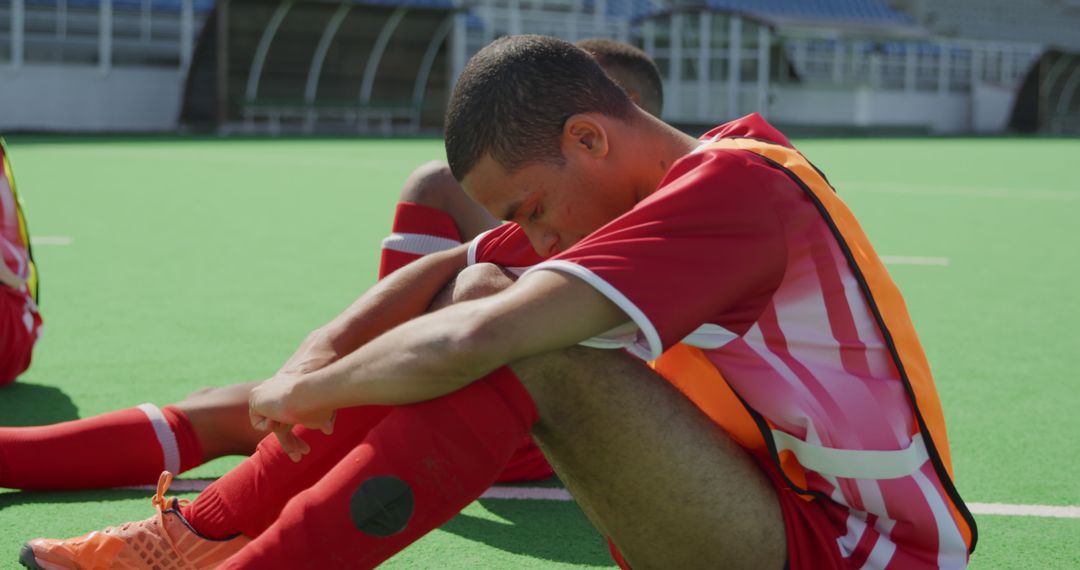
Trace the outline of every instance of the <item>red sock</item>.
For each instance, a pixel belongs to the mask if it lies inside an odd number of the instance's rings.
[[[298,427],[293,431],[309,444],[311,452],[298,463],[294,463],[284,452],[275,437],[267,437],[258,445],[255,453],[204,490],[195,500],[182,510],[182,514],[199,533],[209,538],[227,538],[238,533],[251,537],[257,536],[272,524],[288,501],[317,482],[360,442],[364,439],[372,428],[385,418],[392,408],[379,406],[366,406],[338,410],[333,434],[328,436],[319,431]]]
[[[274,524],[228,561],[222,568],[263,568],[334,567],[372,568],[454,516],[491,485],[538,416],[531,399],[509,368],[503,368],[443,398],[393,409],[371,432],[317,483],[288,503]]]
[[[141,406],[48,426],[0,428],[0,487],[34,490],[67,490],[100,488],[154,483],[164,469],[180,473],[203,463],[202,450],[188,418],[180,410],[170,406],[160,409],[150,403]]]
[[[461,238],[454,219],[444,211],[426,206],[409,202],[400,202],[397,206],[392,227],[392,234],[383,240],[379,272],[380,280],[398,269],[427,254],[452,248],[460,244]]]

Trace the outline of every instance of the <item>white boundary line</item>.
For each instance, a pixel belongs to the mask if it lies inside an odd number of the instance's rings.
[[[32,246],[68,246],[73,244],[73,238],[66,236],[31,236],[30,240]]]
[[[1028,516],[1057,518],[1080,519],[1080,506],[1056,506],[1034,505],[1019,505],[995,503],[966,503],[972,514],[1010,516]]]
[[[967,503],[969,510],[975,515],[1024,516],[1049,518],[1080,519],[1080,506],[1021,505],[996,503]],[[529,500],[567,502],[574,500],[565,488],[548,487],[498,486],[490,488],[479,499]],[[174,480],[170,488],[173,492],[192,492],[201,491],[214,481],[211,479]],[[155,490],[153,484],[123,488],[151,492]]]
[[[1080,200],[1080,193],[1060,190],[1003,188],[972,186],[940,186],[929,184],[886,183],[863,181],[841,181],[833,184],[842,193],[892,194],[1005,199],[1025,199],[1072,202]]]
[[[950,259],[943,257],[917,256],[900,256],[882,255],[881,260],[888,265],[906,265],[929,266],[946,266],[950,265]]]

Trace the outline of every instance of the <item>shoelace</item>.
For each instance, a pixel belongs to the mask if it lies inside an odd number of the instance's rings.
[[[177,559],[182,561],[184,558],[177,546],[173,538],[168,532],[165,524],[164,513],[170,502],[165,499],[164,495],[173,480],[173,474],[168,471],[163,471],[159,478],[155,495],[152,499],[152,503],[157,511],[157,518],[161,531]],[[119,528],[120,531],[125,531],[134,525],[141,524],[142,521],[135,521],[123,524]],[[178,506],[183,507],[190,502],[186,500],[175,500]]]

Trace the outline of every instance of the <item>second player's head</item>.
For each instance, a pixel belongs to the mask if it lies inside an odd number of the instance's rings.
[[[643,51],[627,43],[605,38],[592,38],[578,41],[575,45],[592,55],[612,79],[625,90],[633,102],[652,115],[659,117],[662,109],[663,101],[663,89],[660,74],[655,62]]]

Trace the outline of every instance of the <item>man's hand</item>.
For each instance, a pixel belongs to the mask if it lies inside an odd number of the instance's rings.
[[[293,461],[297,462],[310,451],[310,446],[292,431],[294,425],[301,425],[310,429],[318,429],[328,435],[332,433],[335,414],[333,410],[321,410],[311,409],[299,394],[297,389],[302,379],[301,373],[291,373],[282,371],[262,383],[251,391],[249,398],[249,416],[254,429],[273,432],[281,444],[283,449]]]

